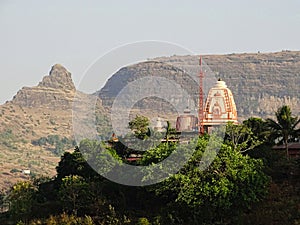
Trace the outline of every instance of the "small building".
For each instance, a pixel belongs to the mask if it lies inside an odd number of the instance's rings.
[[[32,172],[28,169],[24,169],[23,171],[22,169],[22,173],[25,175],[30,175],[31,173]]]

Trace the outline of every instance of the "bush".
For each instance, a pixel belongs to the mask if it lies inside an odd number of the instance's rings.
[[[65,137],[61,138],[57,135],[50,135],[46,137],[42,137],[36,140],[33,140],[32,143],[33,145],[38,146],[45,146],[48,144],[55,147],[48,148],[48,150],[52,152],[54,154],[59,156],[62,155],[65,150],[72,148],[75,146],[75,141],[71,139],[69,139]]]
[[[21,172],[21,171],[15,168],[14,168],[10,170],[10,173],[16,173]]]
[[[28,223],[30,225],[38,225],[42,224],[57,225],[93,225],[95,224],[90,216],[80,217],[78,217],[74,215],[69,215],[65,213],[62,214],[57,216],[51,216],[47,219],[44,220],[38,219],[33,220]],[[24,224],[21,220],[18,224]]]
[[[142,217],[144,218],[139,218],[137,225],[150,225],[150,223],[147,218]]]

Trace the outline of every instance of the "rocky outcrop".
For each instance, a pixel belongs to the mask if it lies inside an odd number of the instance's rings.
[[[48,75],[44,77],[40,83],[34,87],[26,87],[21,89],[12,100],[0,106],[0,149],[1,155],[0,164],[0,168],[3,173],[0,177],[0,189],[7,188],[11,184],[21,179],[29,179],[20,173],[11,173],[12,169],[29,169],[38,176],[46,176],[53,177],[56,173],[55,169],[60,157],[52,153],[57,147],[61,148],[61,141],[59,146],[56,144],[52,146],[48,144],[39,146],[33,145],[31,141],[35,142],[41,138],[46,138],[50,136],[57,137],[61,140],[66,138],[70,141],[74,139],[73,115],[76,120],[78,116],[83,116],[83,126],[88,119],[92,119],[91,115],[93,109],[89,111],[86,104],[81,105],[75,110],[79,110],[74,113],[73,107],[74,97],[76,96],[78,100],[91,99],[96,97],[76,91],[70,73],[62,66],[57,64],[53,66]],[[96,103],[97,123],[101,132],[107,125],[106,113],[103,110],[101,100],[98,98]],[[71,150],[76,146],[72,146],[67,150]],[[78,111],[85,113],[78,115]],[[85,128],[80,125],[79,129]]]
[[[72,74],[63,67],[63,66],[59,64],[55,64],[52,68],[49,74],[49,76],[45,76],[38,86],[40,87],[44,87],[58,89],[75,91],[75,88],[71,75]]]
[[[20,90],[13,99],[11,103],[24,107],[29,107],[31,108],[38,107],[56,109],[71,109],[73,100],[76,89],[72,80],[71,73],[66,70],[62,65],[56,64],[52,68],[49,75],[45,76],[41,82],[35,87],[25,87]]]

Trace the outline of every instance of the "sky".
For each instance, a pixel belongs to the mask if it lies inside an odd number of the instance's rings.
[[[214,0],[188,0],[184,1],[174,0],[154,0],[150,1],[132,0],[121,1],[83,0],[0,0],[0,104],[10,99],[24,86],[35,86],[50,70],[53,64],[59,63],[66,67],[71,73],[76,86],[80,86],[80,82],[86,71],[96,59],[112,50],[129,43],[153,40],[174,43],[187,49],[196,54],[219,54],[253,52],[273,52],[285,50],[300,50],[300,0],[253,0],[249,1],[237,0],[218,1]],[[99,83],[104,84],[111,74],[100,74]],[[89,92],[94,90],[83,90]]]

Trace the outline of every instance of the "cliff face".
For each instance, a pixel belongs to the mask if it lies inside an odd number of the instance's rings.
[[[245,119],[251,116],[256,116],[264,118],[273,117],[277,108],[284,104],[290,105],[295,115],[299,115],[300,111],[300,94],[299,90],[300,76],[300,52],[292,52],[287,51],[283,52],[263,54],[262,53],[252,54],[209,55],[203,56],[205,76],[205,92],[208,92],[208,86],[212,84],[213,78],[220,78],[224,80],[233,93],[237,107],[238,113],[240,120]],[[199,73],[199,56],[174,56],[170,57],[155,58],[156,63],[148,64],[142,63],[128,67],[122,69],[110,78],[99,94],[105,106],[110,106],[120,90],[133,80],[139,79],[142,76],[157,76],[168,77],[180,84],[185,80],[183,87],[191,93],[197,93],[197,89],[191,84],[189,80],[184,78],[183,74],[195,76]],[[151,103],[143,105],[144,109],[151,108]],[[196,100],[198,95],[194,95]]]
[[[148,91],[154,91],[167,93],[171,97],[180,99],[180,93],[169,89],[172,88],[176,88],[172,82],[176,82],[177,86],[186,90],[191,96],[193,98],[197,97],[198,88],[195,81],[185,72],[181,69],[173,66],[169,64],[156,61],[149,61],[147,62],[139,63],[131,66],[125,67],[121,69],[109,79],[104,87],[100,90],[99,95],[103,102],[104,106],[110,107],[113,103],[114,98],[118,95],[120,91],[130,83],[132,83],[130,87],[133,91],[131,97],[135,97],[134,94],[141,94]],[[163,77],[171,81],[167,86],[161,85],[161,82],[164,82]],[[144,83],[143,78],[148,78],[155,83]],[[155,105],[155,100],[151,102]]]
[[[71,73],[66,70],[62,65],[56,64],[52,68],[49,75],[45,76],[41,82],[35,87],[25,87],[20,90],[13,99],[11,103],[19,106],[32,108],[37,107],[49,108],[54,109],[70,109],[72,105],[73,98],[76,90],[73,82],[71,77]]]

